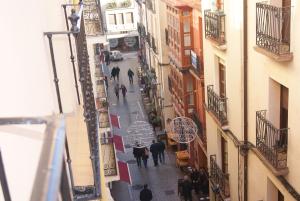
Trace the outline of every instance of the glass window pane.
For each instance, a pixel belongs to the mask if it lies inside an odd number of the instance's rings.
[[[185,50],[184,53],[185,51],[185,56],[190,56],[190,50]]]
[[[109,14],[109,24],[116,24],[116,18],[115,14]]]
[[[126,24],[129,24],[133,23],[133,13],[131,12],[127,13],[126,14]]]
[[[185,20],[184,20],[183,24],[184,32],[187,33],[185,32],[190,32],[190,21],[191,20],[187,19]]]
[[[118,13],[118,24],[124,24],[124,20],[123,13]]]
[[[191,46],[191,39],[190,34],[185,34],[184,37],[184,46],[187,47],[187,46]]]

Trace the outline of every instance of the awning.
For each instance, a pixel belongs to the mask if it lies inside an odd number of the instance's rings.
[[[128,166],[128,164],[127,163],[122,161],[118,161],[119,172],[120,176],[120,180],[128,183],[131,184],[131,179],[130,172]]]
[[[124,154],[125,150],[123,141],[123,137],[119,135],[114,134],[113,137],[113,141],[115,145],[116,150],[119,151],[123,152]]]
[[[110,114],[110,118],[112,127],[114,127],[120,129],[121,128],[119,120],[119,116],[114,114]]]

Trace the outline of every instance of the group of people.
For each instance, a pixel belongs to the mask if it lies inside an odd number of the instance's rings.
[[[117,66],[116,66],[112,68],[111,73],[111,77],[112,79],[113,77],[114,81],[116,76],[118,81],[119,79],[120,68]]]
[[[165,146],[164,142],[161,141],[155,142],[155,140],[153,140],[151,145],[150,147],[150,151],[153,159],[154,165],[154,166],[158,166],[158,158],[160,162],[161,163],[165,163]],[[133,154],[136,159],[138,167],[140,167],[142,166],[142,162],[143,160],[144,167],[147,168],[147,163],[149,156],[149,150],[148,148],[137,143],[136,144],[133,149]]]
[[[119,91],[121,90],[123,97],[124,99],[126,97],[127,89],[124,84],[120,84],[122,85],[120,87],[118,83],[116,83],[114,89],[115,94],[118,99],[119,99]]]
[[[209,192],[209,185],[208,180],[205,174],[201,169],[200,173],[198,170],[194,169],[193,169],[190,175],[190,180],[189,177],[186,175],[185,174],[183,181],[181,180],[179,180],[178,185],[178,191],[181,196],[183,196],[184,200],[185,201],[192,201],[192,191],[194,188],[195,193],[198,195],[201,188],[202,195],[208,196]]]

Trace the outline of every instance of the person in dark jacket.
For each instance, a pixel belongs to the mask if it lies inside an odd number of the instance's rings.
[[[159,147],[158,143],[155,142],[155,140],[153,140],[151,145],[150,147],[150,151],[152,154],[153,161],[155,166],[158,166],[158,152],[159,148],[158,145]]]
[[[130,68],[128,71],[128,76],[130,84],[133,84],[133,79],[134,73]]]
[[[112,77],[115,81],[116,73],[116,68],[114,66],[111,71],[111,79]]]
[[[138,167],[141,167],[141,161],[144,150],[137,142],[135,147],[133,147],[133,154],[136,159]]]
[[[115,70],[117,79],[119,82],[119,77],[120,69],[117,65],[115,68]]]
[[[127,91],[127,89],[124,84],[121,85],[121,89],[123,97],[124,98],[125,98]]]
[[[199,194],[200,180],[200,174],[198,170],[196,169],[192,169],[191,176],[191,178],[192,184],[196,194]]]
[[[165,150],[165,145],[163,141],[159,140],[158,143],[158,154],[160,163],[165,163],[165,152],[164,154]]]
[[[142,158],[144,165],[145,168],[147,168],[147,163],[149,156],[149,149],[146,147],[145,146],[143,153]]]
[[[148,185],[146,184],[145,183],[143,190],[141,190],[140,195],[140,201],[151,201],[152,199],[152,193],[150,189],[148,189]]]
[[[185,175],[184,178],[184,180],[182,184],[182,194],[184,198],[185,201],[192,201],[192,184],[189,180],[187,175]]]
[[[108,51],[105,55],[105,60],[107,67],[110,63],[110,57]]]

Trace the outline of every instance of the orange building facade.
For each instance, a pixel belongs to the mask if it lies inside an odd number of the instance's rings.
[[[169,55],[171,70],[169,77],[169,89],[172,95],[172,103],[175,110],[175,116],[186,116],[192,118],[198,127],[198,134],[195,140],[189,146],[190,159],[190,164],[198,169],[202,168],[207,169],[205,120],[204,97],[203,55],[202,36],[202,18],[200,1],[193,1],[166,1],[167,7],[167,21],[168,27],[166,31],[168,36]]]

